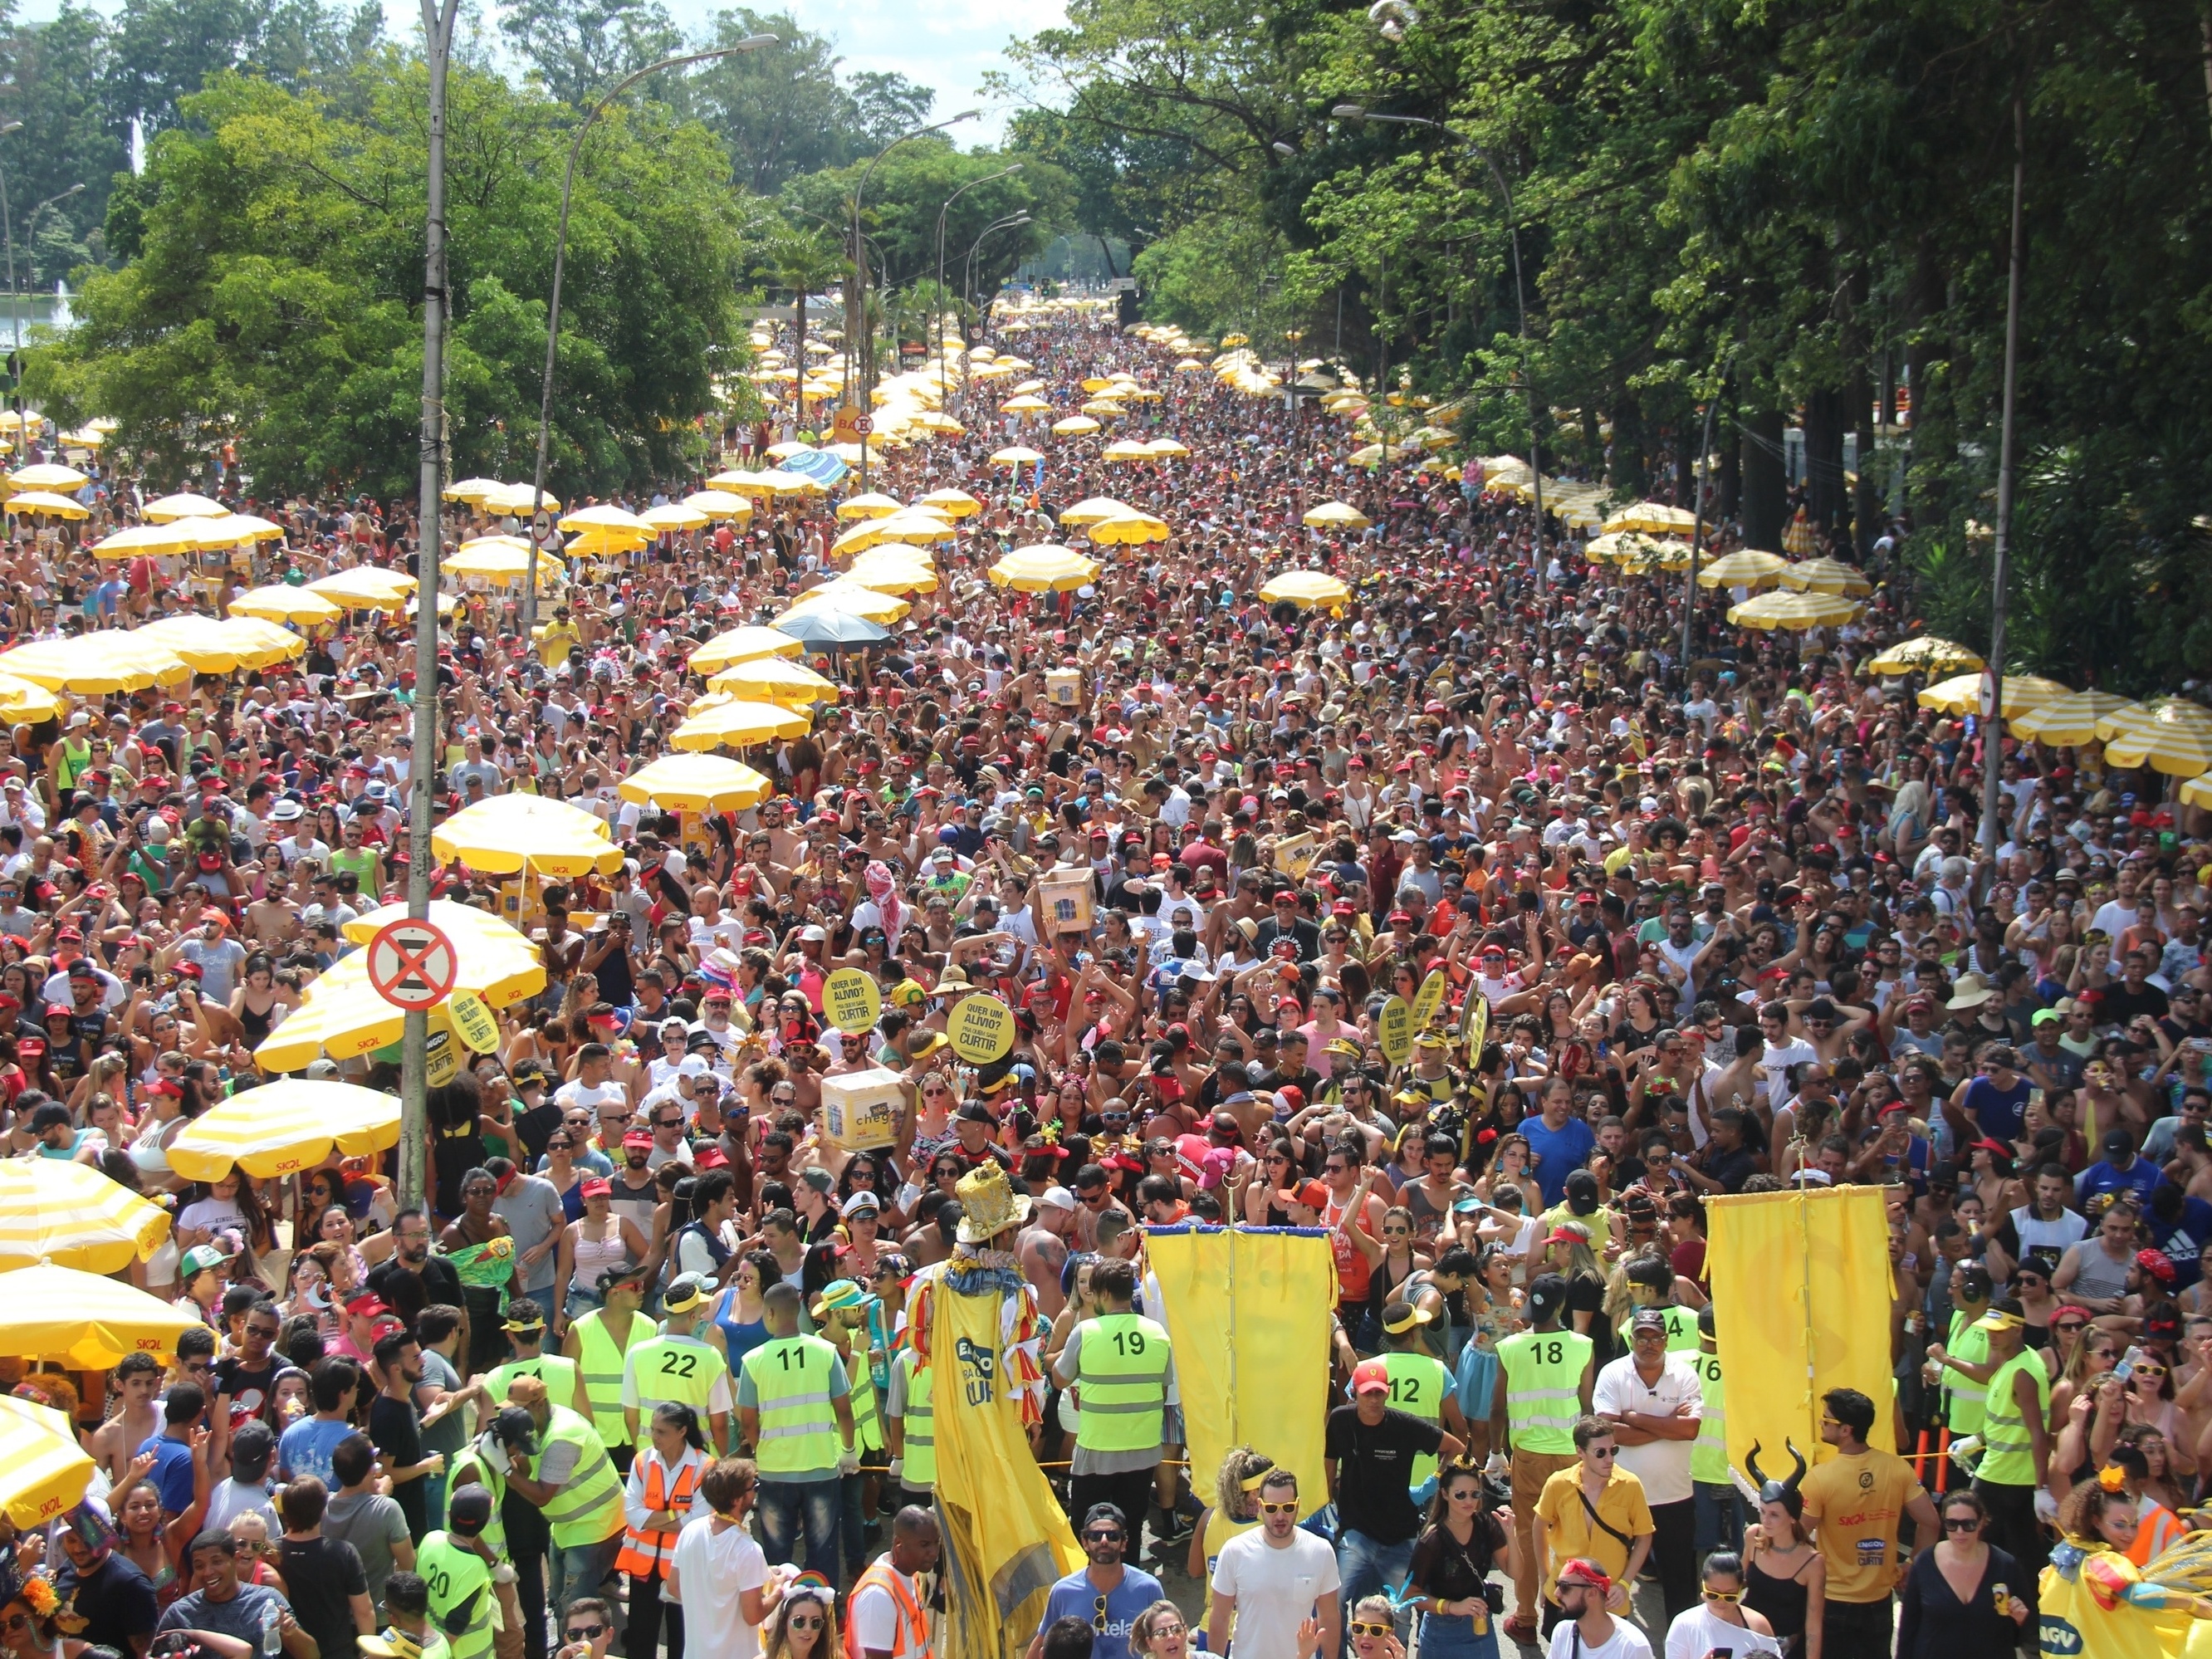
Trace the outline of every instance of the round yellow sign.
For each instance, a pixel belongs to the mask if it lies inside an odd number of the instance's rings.
[[[873,1028],[881,1012],[881,994],[875,978],[858,969],[843,969],[829,975],[822,983],[823,1009],[832,1025],[848,1036],[860,1035]]]
[[[970,995],[956,1006],[948,1022],[948,1034],[952,1048],[961,1058],[973,1064],[987,1064],[1002,1058],[1012,1049],[1016,1027],[1012,1009],[996,997],[980,994]]]

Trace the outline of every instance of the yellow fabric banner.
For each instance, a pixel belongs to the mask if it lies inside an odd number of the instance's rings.
[[[1014,1293],[994,1289],[981,1294],[957,1294],[941,1280],[931,1287],[927,1353],[933,1368],[937,1464],[936,1495],[944,1552],[946,1610],[936,1659],[1018,1659],[1036,1632],[1051,1585],[1084,1561],[1067,1521],[1028,1443],[1018,1397],[1023,1381],[1007,1349]]]
[[[1334,1261],[1326,1237],[1286,1231],[1152,1231],[1146,1239],[1147,1261],[1162,1293],[1181,1397],[1192,1486],[1209,1504],[1219,1464],[1231,1448],[1248,1443],[1299,1475],[1301,1498],[1310,1511],[1328,1503],[1322,1455],[1329,1382],[1331,1311],[1338,1299]]]
[[[1890,1324],[1892,1294],[1885,1194],[1879,1187],[1852,1187],[1710,1198],[1708,1258],[1719,1358],[1726,1391],[1727,1451],[1733,1468],[1746,1474],[1746,1453],[1759,1443],[1761,1468],[1771,1476],[1789,1472],[1785,1439],[1816,1463],[1829,1455],[1819,1438],[1822,1394],[1838,1386],[1857,1389],[1875,1402],[1876,1416],[1870,1444],[1894,1450]]]

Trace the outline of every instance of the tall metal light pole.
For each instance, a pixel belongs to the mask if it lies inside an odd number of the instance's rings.
[[[425,30],[428,94],[423,370],[420,439],[420,512],[412,747],[415,757],[410,774],[410,823],[407,903],[410,919],[427,921],[431,878],[434,796],[441,773],[436,672],[441,494],[444,434],[442,352],[447,309],[445,204],[445,149],[447,71],[459,0],[419,0]],[[408,1012],[404,1018],[399,1188],[402,1205],[422,1205],[427,1194],[427,1012]]]
[[[27,448],[27,441],[23,432],[20,355],[23,344],[12,242],[12,223],[8,213],[4,167],[0,167],[0,233],[4,233],[11,332],[11,355],[15,356],[15,402],[18,443]],[[20,131],[24,124],[20,120],[10,120],[0,125],[0,137]]]
[[[2002,796],[2000,776],[2006,641],[2008,564],[2014,485],[2014,416],[2018,328],[2022,283],[2025,116],[2023,98],[2015,91],[2013,110],[2016,150],[2011,205],[2010,247],[1996,514],[1993,550],[1991,634],[1986,680],[1988,693],[1983,733],[1983,807],[1980,841],[1993,859],[2002,840],[1998,806]]]
[[[565,244],[572,204],[574,179],[582,143],[600,117],[624,91],[641,79],[667,69],[717,60],[779,44],[779,38],[772,34],[751,35],[732,46],[667,58],[638,69],[620,80],[596,102],[575,131],[565,167],[549,307],[545,362],[541,389],[541,407],[533,478],[530,557],[522,599],[522,645],[526,652],[532,650],[539,574],[537,520],[543,513],[550,439],[550,416],[557,352],[557,334],[565,262]]]
[[[981,110],[969,109],[941,121],[915,128],[893,140],[867,162],[854,188],[851,208],[852,289],[847,298],[847,327],[849,349],[854,352],[860,380],[860,411],[864,416],[871,410],[874,360],[872,333],[866,317],[867,273],[861,216],[865,188],[876,167],[893,150],[911,141],[980,116]],[[868,487],[868,434],[860,434],[860,487],[864,492]],[[846,392],[852,395],[852,376],[848,374]]]
[[[1534,527],[1533,537],[1533,570],[1536,590],[1540,595],[1546,589],[1543,505],[1537,398],[1530,359],[1525,289],[1515,204],[1510,185],[1487,149],[1446,124],[1425,118],[1376,112],[1357,104],[1335,105],[1331,113],[1337,119],[1356,122],[1373,122],[1431,128],[1459,143],[1484,163],[1497,186],[1506,213],[1514,270],[1523,386],[1528,408]],[[1388,386],[1382,388],[1387,403]]]
[[[950,206],[971,188],[1009,176],[1022,170],[1023,163],[1015,162],[996,173],[974,179],[957,189],[941,206],[936,230],[936,302],[939,319],[938,337],[940,377],[940,405],[946,396],[944,323],[945,301],[944,279],[945,224]]]
[[[971,245],[965,259],[963,279],[963,295],[970,305],[974,304],[973,284],[974,261],[976,252],[988,237],[1000,229],[1023,226],[1030,222],[1030,215],[1024,210],[995,221],[983,230]]]

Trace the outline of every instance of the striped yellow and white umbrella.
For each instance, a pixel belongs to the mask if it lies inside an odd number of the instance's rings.
[[[668,810],[718,812],[747,810],[774,794],[773,781],[741,763],[717,755],[696,752],[664,756],[620,781],[617,791],[623,799]]]
[[[75,1426],[64,1413],[30,1399],[0,1395],[0,1505],[19,1529],[35,1528],[64,1516],[82,1501],[95,1468],[94,1460],[82,1448]]]
[[[835,610],[889,627],[904,619],[913,607],[906,601],[889,594],[880,593],[848,580],[836,580],[803,592],[787,609],[786,616],[811,610]]]
[[[1744,549],[1725,555],[1700,568],[1697,579],[1698,586],[1711,590],[1723,587],[1758,589],[1777,586],[1789,562],[1776,554],[1757,550]]]
[[[511,487],[499,480],[473,477],[451,483],[441,491],[441,498],[451,501],[459,501],[473,505],[480,503],[490,495],[507,490]]]
[[[236,1168],[258,1179],[281,1177],[318,1166],[331,1156],[368,1157],[391,1149],[399,1139],[400,1103],[397,1096],[340,1082],[286,1079],[228,1097],[193,1121],[167,1149],[171,1170],[189,1181],[214,1182]]]
[[[714,636],[692,653],[688,665],[695,672],[708,674],[737,663],[763,658],[799,656],[804,653],[804,644],[773,629],[757,625],[744,625]]]
[[[501,586],[518,586],[524,582],[532,558],[528,544],[517,537],[483,538],[458,551],[441,562],[441,574]],[[543,592],[567,580],[567,564],[562,555],[544,549],[535,555],[536,578]]]
[[[1888,647],[1872,659],[1867,665],[1875,674],[1889,676],[1912,674],[1951,675],[1964,672],[1977,672],[1986,665],[1984,659],[1966,647],[1937,636],[1922,635]]]
[[[1000,405],[1001,413],[1018,414],[1048,412],[1051,407],[1050,404],[1041,397],[1025,393],[1011,398]]]
[[[1321,504],[1302,514],[1302,523],[1309,527],[1340,530],[1363,530],[1370,526],[1371,520],[1356,508],[1343,501],[1333,500]]]
[[[1978,673],[1962,674],[1924,688],[1918,695],[1918,704],[1955,715],[1965,715],[1979,708],[1983,677]],[[2024,714],[2071,694],[2073,689],[2041,677],[2006,675],[2002,685],[2002,705],[2008,721],[2014,713]]]
[[[778,496],[791,496],[827,494],[827,486],[803,474],[779,468],[758,475],[760,482],[768,494]]]
[[[1167,540],[1174,533],[1166,521],[1143,513],[1133,511],[1098,520],[1089,525],[1088,538],[1096,545],[1133,545]]]
[[[938,573],[922,550],[900,546],[884,546],[860,554],[842,580],[880,592],[903,597],[935,592],[939,585]]]
[[[988,458],[989,464],[996,465],[1018,466],[1033,464],[1044,459],[1041,453],[1024,446],[1010,446],[994,452]]]
[[[987,573],[993,584],[1022,592],[1074,592],[1095,581],[1101,568],[1098,562],[1069,548],[1048,543],[1015,549],[997,561]]]
[[[1821,627],[1838,626],[1850,620],[1860,610],[1857,602],[1838,596],[1817,593],[1770,592],[1750,599],[1730,608],[1727,615],[1730,624],[1747,629],[1802,631]]]
[[[2191,779],[2212,769],[2212,709],[2180,697],[2167,697],[2140,707],[2117,712],[2099,720],[2096,730],[2105,741],[2105,758],[2110,766],[2132,768],[2146,764],[2166,775]]]
[[[1689,542],[1673,537],[1654,537],[1633,535],[1627,552],[1620,560],[1620,567],[1625,574],[1648,576],[1655,571],[1673,573],[1686,570],[1691,563],[1692,549]]]
[[[2095,740],[2100,720],[2142,710],[2142,706],[2114,693],[2087,690],[2007,715],[2007,725],[2014,736],[2056,746],[2083,746]]]
[[[703,699],[670,736],[671,745],[679,750],[696,751],[723,748],[748,748],[783,738],[803,736],[812,726],[809,714],[775,704],[752,701]]]
[[[331,599],[305,587],[278,584],[250,590],[230,601],[228,609],[232,616],[252,617],[272,622],[311,625],[335,623],[345,615],[345,609]]]
[[[198,616],[180,616],[159,619],[136,629],[137,637],[164,646],[200,673],[231,673],[241,669],[259,671],[306,653],[307,640],[276,623],[242,614],[222,621]]]
[[[637,538],[649,539],[654,534],[653,528],[637,515],[610,503],[588,507],[563,515],[557,520],[557,528],[564,534],[577,534],[611,530],[623,532]]]
[[[2180,799],[2185,804],[2199,808],[2212,809],[2212,772],[2190,780],[2182,785],[2179,791]]]
[[[979,500],[963,490],[955,488],[945,488],[924,495],[914,503],[915,508],[934,511],[941,516],[957,521],[975,515],[981,511],[982,504]]]
[[[706,510],[691,507],[687,504],[671,502],[650,508],[637,516],[658,532],[680,532],[703,527],[711,521],[711,516]]]
[[[131,632],[106,630],[69,640],[35,641],[0,653],[0,672],[55,690],[85,695],[138,690],[189,679],[192,672],[189,665],[155,641],[141,640]]]
[[[129,1353],[173,1354],[177,1341],[185,1329],[204,1328],[200,1318],[121,1281],[61,1266],[40,1264],[6,1276],[7,1316],[0,1321],[0,1356],[56,1360],[75,1369],[110,1370]]]
[[[18,516],[37,515],[79,521],[89,516],[90,508],[70,497],[49,491],[31,490],[20,493],[8,499],[3,505],[7,514]]]
[[[1100,459],[1110,462],[1148,461],[1154,459],[1148,446],[1141,441],[1125,437],[1109,444],[1101,451]]]
[[[775,492],[775,484],[765,481],[763,473],[739,468],[716,474],[705,480],[708,489],[749,495],[772,496]]]
[[[1061,511],[1057,520],[1065,526],[1081,526],[1135,512],[1135,508],[1115,498],[1097,497],[1085,499]]]
[[[1192,453],[1188,447],[1173,437],[1164,436],[1152,440],[1147,447],[1155,456],[1167,459],[1188,457]]]
[[[1089,416],[1079,415],[1061,419],[1052,423],[1050,429],[1055,435],[1068,436],[1079,436],[1094,434],[1102,429],[1101,422]]]
[[[933,512],[910,508],[885,518],[872,521],[868,526],[878,541],[902,543],[917,547],[952,541],[957,534],[952,521]]]
[[[489,516],[529,518],[537,509],[558,514],[563,507],[560,498],[549,493],[538,497],[531,484],[501,485],[485,494],[477,503],[480,511]]]
[[[195,548],[208,550],[232,548],[250,543],[282,541],[286,533],[283,526],[258,515],[244,514],[229,514],[218,518],[200,518],[174,521],[173,528],[190,530]]]
[[[70,467],[54,463],[40,463],[27,466],[8,474],[8,482],[18,489],[72,490],[82,488],[88,480],[88,475]],[[11,424],[13,417],[11,410],[0,424]]]
[[[804,708],[816,703],[837,701],[843,688],[801,663],[770,656],[737,664],[714,675],[708,683],[710,690],[726,693],[734,697]]]
[[[1818,557],[1793,563],[1781,574],[1782,586],[1791,591],[1858,597],[1870,595],[1873,585],[1861,569],[1831,557]]]
[[[1643,501],[1617,511],[1604,520],[1601,527],[1605,532],[1633,532],[1647,533],[1686,535],[1694,529],[1695,514],[1688,510],[1651,501]]]
[[[167,522],[186,518],[219,518],[231,511],[220,502],[199,494],[183,492],[161,497],[146,503],[141,510],[141,516],[149,522]]]
[[[341,1060],[388,1048],[400,1041],[404,1016],[376,991],[367,976],[367,951],[356,950],[340,958],[310,987],[302,1002],[254,1053],[257,1063],[270,1072],[298,1072],[320,1055]],[[472,992],[495,1009],[542,992],[546,981],[541,951],[526,936],[495,915],[465,906],[434,899],[428,916],[455,945],[456,988]],[[342,930],[356,944],[366,943],[386,923],[405,916],[404,905],[389,905],[369,912]],[[432,1031],[451,1030],[447,1006],[430,1011]]]
[[[838,503],[836,509],[836,517],[841,520],[878,520],[905,511],[904,506],[896,497],[878,492],[869,492],[848,497]]]
[[[348,609],[397,612],[402,610],[417,586],[416,580],[403,572],[364,565],[338,571],[307,585],[307,591],[317,593]]]
[[[623,850],[612,843],[607,822],[595,814],[562,801],[532,794],[503,794],[480,800],[446,817],[433,831],[432,850],[441,862],[458,859],[475,871],[495,874],[518,873],[526,866],[540,873],[569,877],[611,873],[623,865]]]
[[[60,719],[67,706],[61,695],[45,687],[9,675],[0,674],[0,721],[33,724]]]
[[[1322,608],[1339,612],[1350,603],[1351,591],[1344,582],[1325,573],[1303,568],[1278,573],[1259,589],[1259,598],[1267,605],[1285,601],[1302,608]]]
[[[117,1273],[136,1261],[149,1259],[171,1233],[168,1212],[91,1166],[70,1161],[33,1158],[0,1160],[0,1273],[12,1273],[45,1261],[94,1273]]]
[[[106,537],[90,549],[98,559],[118,560],[140,556],[171,556],[195,550],[195,543],[190,521],[168,524],[145,524],[130,526]]]
[[[706,514],[711,520],[731,520],[749,518],[754,511],[751,501],[744,495],[727,490],[708,489],[696,492],[684,497],[682,505]]]

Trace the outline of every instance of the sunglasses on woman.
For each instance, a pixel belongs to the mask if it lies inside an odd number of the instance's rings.
[[[1394,1634],[1393,1626],[1388,1622],[1373,1623],[1354,1620],[1348,1628],[1354,1638],[1363,1637],[1379,1638]]]

